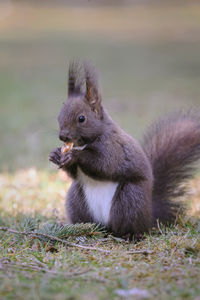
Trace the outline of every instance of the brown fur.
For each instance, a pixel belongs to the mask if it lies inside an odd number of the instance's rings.
[[[165,223],[173,221],[181,203],[174,202],[174,198],[184,193],[184,189],[179,186],[184,180],[189,178],[193,169],[190,165],[200,157],[200,125],[199,118],[190,113],[186,114],[179,114],[161,121],[154,125],[144,139],[143,148],[133,138],[128,135],[114,123],[103,107],[96,74],[93,68],[86,63],[82,69],[80,64],[74,62],[69,69],[69,80],[68,99],[61,110],[58,120],[60,128],[60,139],[64,141],[70,141],[79,146],[87,144],[85,150],[72,150],[61,156],[60,147],[50,153],[50,160],[68,172],[73,179],[68,195],[66,204],[67,208],[67,213],[72,223],[83,222],[97,222],[90,213],[87,206],[83,189],[77,178],[77,168],[81,169],[86,175],[96,180],[118,182],[118,186],[112,201],[108,225],[108,229],[118,236],[137,236],[149,230],[158,218]],[[85,119],[83,123],[78,122],[80,115],[84,115]]]

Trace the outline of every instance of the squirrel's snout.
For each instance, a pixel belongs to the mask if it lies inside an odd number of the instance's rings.
[[[71,139],[67,136],[63,134],[60,134],[59,137],[60,140],[64,142],[69,142]]]

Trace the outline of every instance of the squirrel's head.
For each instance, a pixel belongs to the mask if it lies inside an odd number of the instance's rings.
[[[59,137],[62,141],[67,142],[73,142],[74,144],[79,146],[93,141],[102,133],[103,129],[103,109],[101,103],[101,96],[99,90],[97,76],[95,70],[88,62],[83,65],[78,62],[71,63],[69,68],[68,91],[68,99],[64,104],[59,115],[58,119],[60,131],[59,133]]]

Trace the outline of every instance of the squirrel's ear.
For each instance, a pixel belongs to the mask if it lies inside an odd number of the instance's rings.
[[[92,67],[89,63],[85,63],[84,66],[85,75],[86,89],[85,97],[94,112],[100,113],[101,111],[101,96],[98,85],[98,81],[96,72],[93,66]]]
[[[68,96],[70,96],[74,94],[81,94],[84,84],[84,75],[82,65],[79,60],[74,60],[70,63],[69,67],[68,84]]]

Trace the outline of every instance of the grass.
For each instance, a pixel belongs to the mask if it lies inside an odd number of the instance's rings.
[[[200,263],[199,210],[200,180],[197,176],[190,184],[191,188],[191,195],[187,197],[190,204],[187,216],[181,217],[176,225],[166,228],[160,224],[160,228],[145,236],[144,240],[137,243],[128,243],[123,240],[114,239],[110,235],[71,237],[66,240],[70,242],[98,249],[96,250],[83,249],[56,242],[51,246],[50,242],[43,242],[30,236],[24,237],[0,230],[0,294],[3,299],[57,299],[123,299],[118,294],[120,289],[126,293],[133,288],[138,288],[136,299],[143,299],[140,292],[145,290],[149,299],[198,299],[200,290],[199,281]],[[71,181],[61,172],[57,173],[53,172],[38,171],[34,169],[12,173],[2,173],[0,179],[0,227],[4,226],[17,230],[24,230],[27,218],[35,224],[45,224],[55,222],[65,222],[64,205],[65,192]],[[110,251],[109,253],[102,253],[99,249]],[[134,296],[129,296],[130,300]]]

